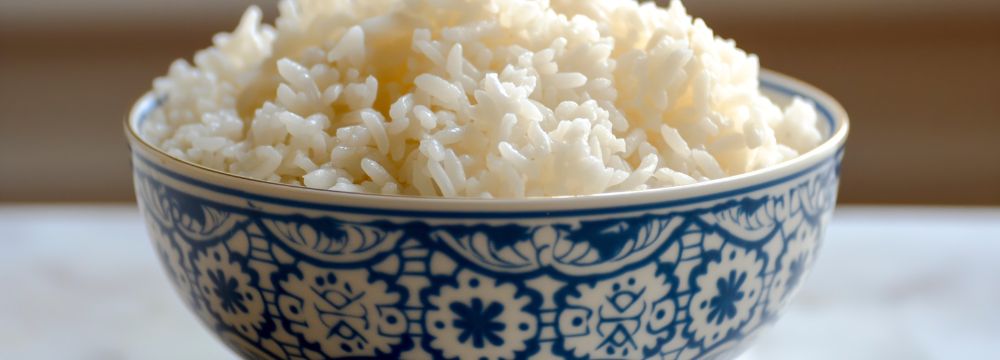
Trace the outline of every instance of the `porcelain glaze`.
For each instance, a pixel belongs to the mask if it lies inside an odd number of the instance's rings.
[[[136,138],[134,129],[158,102],[149,95],[136,104],[126,126],[132,147],[135,189],[148,229],[167,272],[185,303],[229,346],[247,359],[385,358],[428,359],[727,359],[736,356],[763,327],[776,319],[812,266],[835,204],[847,124],[845,112],[830,97],[800,82],[770,72],[762,76],[762,90],[780,102],[796,95],[817,103],[829,140],[814,151],[774,168],[693,186],[628,193],[528,200],[456,200],[328,192],[271,184],[220,173],[173,159]]]

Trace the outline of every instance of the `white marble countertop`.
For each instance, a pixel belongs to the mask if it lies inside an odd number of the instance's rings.
[[[744,360],[825,359],[1000,359],[1000,209],[841,207],[828,234],[816,268],[785,316],[759,340]],[[0,243],[7,247],[0,257],[0,359],[192,359],[231,359],[235,358],[201,326],[174,295],[152,251],[134,206],[0,206]]]

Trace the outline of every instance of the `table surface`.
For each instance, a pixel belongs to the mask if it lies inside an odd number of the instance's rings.
[[[787,313],[773,328],[767,331],[741,360],[828,359],[1000,359],[1000,209],[860,207],[840,207],[813,272]],[[8,249],[0,253],[0,284],[7,290],[0,298],[0,359],[192,359],[232,359],[236,358],[203,328],[174,295],[148,241],[137,210],[131,206],[0,206],[0,240]]]

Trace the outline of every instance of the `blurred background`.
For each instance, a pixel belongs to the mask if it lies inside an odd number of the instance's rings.
[[[737,39],[740,47],[760,55],[763,65],[815,84],[841,101],[851,115],[853,127],[843,172],[842,201],[846,203],[1000,205],[1000,17],[1000,0],[836,0],[687,0],[690,13],[703,18],[723,36]],[[195,50],[208,46],[213,33],[232,30],[245,6],[257,4],[274,16],[275,0],[211,0],[137,1],[119,0],[0,0],[0,174],[0,202],[128,202],[132,200],[127,152],[121,125],[126,110],[176,58],[191,56]]]

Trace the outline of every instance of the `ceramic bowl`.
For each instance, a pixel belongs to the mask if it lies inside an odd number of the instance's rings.
[[[828,141],[791,162],[756,172],[695,185],[665,189],[575,197],[516,200],[457,200],[331,192],[268,183],[226,174],[172,158],[138,138],[135,130],[159,103],[151,94],[141,99],[133,109],[125,127],[131,144],[135,188],[140,208],[162,263],[183,301],[227,345],[247,359],[390,358],[421,359],[647,359],[733,358],[761,329],[778,317],[814,262],[834,208],[848,123],[846,113],[832,98],[801,82],[773,73],[762,74],[761,89],[781,104],[796,95],[816,103]]]

